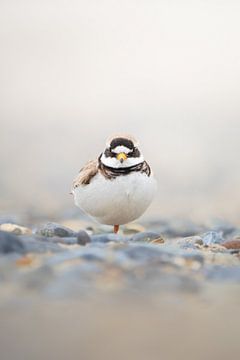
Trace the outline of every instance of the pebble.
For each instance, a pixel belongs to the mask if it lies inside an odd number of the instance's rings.
[[[0,254],[16,253],[23,254],[27,251],[26,250],[25,247],[23,243],[17,236],[7,232],[1,231],[0,232]]]
[[[224,241],[224,239],[222,235],[222,232],[210,231],[205,233],[201,236],[203,243],[203,245],[210,246],[216,244],[222,244]]]
[[[143,242],[150,243],[148,242],[160,243],[164,243],[164,239],[163,238],[159,233],[153,232],[140,232],[132,236],[130,240],[134,242]]]
[[[91,239],[87,232],[83,230],[82,230],[78,232],[77,235],[77,243],[80,245],[85,245],[91,242]]]
[[[234,239],[236,240],[227,241],[222,244],[226,249],[229,249],[240,250],[240,239],[238,240],[239,239]]]
[[[36,234],[48,237],[52,237],[56,236],[61,237],[72,237],[76,235],[76,233],[70,229],[57,223],[50,222],[44,225],[40,228],[36,230]]]
[[[10,223],[5,223],[0,225],[0,230],[3,231],[9,232],[14,234],[17,235],[31,234],[32,232],[30,228],[25,227]]]

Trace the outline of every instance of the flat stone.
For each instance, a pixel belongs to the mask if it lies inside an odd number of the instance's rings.
[[[227,241],[223,243],[222,242],[222,246],[223,246],[228,249],[240,250],[240,239],[238,240],[239,239],[234,239],[236,240]]]
[[[17,235],[31,234],[32,233],[31,229],[30,229],[26,227],[20,226],[16,224],[9,223],[5,223],[0,225],[0,230],[3,231],[9,232],[14,234]]]
[[[14,253],[24,254],[26,251],[26,249],[22,241],[16,236],[8,232],[0,231],[0,254]]]
[[[146,243],[153,242],[164,243],[164,239],[163,238],[159,233],[153,232],[140,232],[142,233],[138,233],[132,236],[130,240],[134,242],[148,242]]]
[[[37,234],[48,237],[52,237],[56,236],[61,237],[72,237],[76,235],[76,233],[70,229],[57,223],[50,222],[44,225],[40,228],[36,230],[36,234]]]

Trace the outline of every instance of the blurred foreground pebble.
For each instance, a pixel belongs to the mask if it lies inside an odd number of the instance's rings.
[[[117,235],[109,232],[110,228],[84,222],[75,223],[75,230],[64,225],[49,222],[44,225],[33,227],[34,231],[29,228],[12,224],[3,226],[6,231],[0,231],[0,278],[1,282],[0,301],[24,294],[29,294],[33,291],[45,296],[64,297],[73,297],[98,291],[159,292],[170,291],[187,293],[191,292],[199,294],[209,282],[231,282],[236,283],[240,280],[239,239],[236,235],[238,230],[229,226],[225,232],[223,228],[216,230],[195,226],[191,223],[177,223],[174,227],[160,221],[158,226],[156,221],[140,225],[136,224],[124,226]]]

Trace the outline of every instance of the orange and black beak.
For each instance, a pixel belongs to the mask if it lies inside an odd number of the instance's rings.
[[[118,156],[116,156],[117,160],[119,160],[122,164],[127,158],[127,157],[126,153],[122,152],[116,155]]]

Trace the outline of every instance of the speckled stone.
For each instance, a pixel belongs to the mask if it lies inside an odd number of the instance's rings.
[[[76,235],[76,233],[70,229],[57,223],[49,222],[36,230],[36,234],[48,237],[52,237],[56,236],[61,237],[72,237]]]

